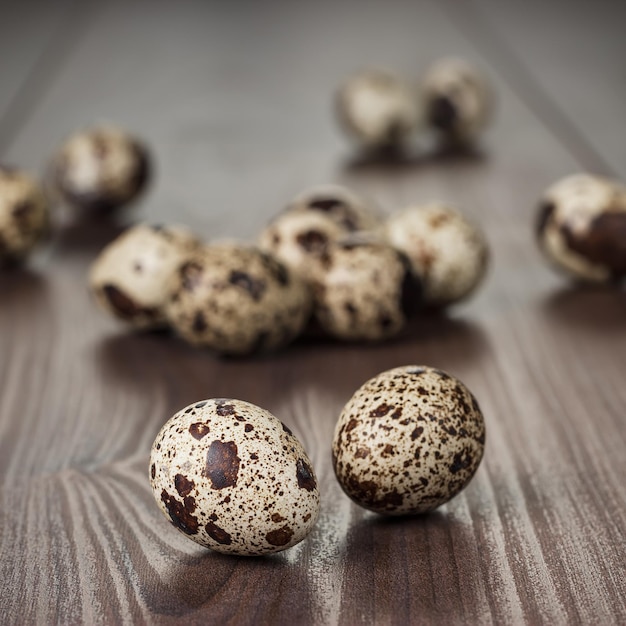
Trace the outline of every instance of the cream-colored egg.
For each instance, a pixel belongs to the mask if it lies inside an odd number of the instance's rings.
[[[140,141],[123,130],[110,126],[103,126],[78,132],[68,138],[53,157],[51,164],[52,181],[60,195],[66,203],[75,208],[95,212],[105,212],[112,211],[134,200],[144,189],[150,176],[151,165],[148,151]]]
[[[17,263],[23,260],[42,239],[49,230],[49,212],[47,200],[39,184],[30,176],[26,173],[15,169],[0,166],[0,267]]]
[[[138,328],[155,328],[167,325],[164,309],[169,283],[174,273],[187,257],[200,248],[201,244],[191,232],[181,226],[153,226],[141,224],[130,228],[103,249],[92,265],[89,278],[90,288],[100,306],[109,313]]]
[[[486,238],[478,227],[470,222],[459,211],[440,203],[432,203],[427,205],[411,207],[393,214],[386,223],[385,234],[389,243],[409,256],[415,272],[423,279],[425,301],[427,305],[438,307],[450,305],[467,297],[475,290],[484,278],[488,264],[489,254]]]
[[[193,344],[207,347],[224,354],[247,354],[259,351],[270,351],[286,345],[302,331],[311,314],[311,294],[305,282],[277,259],[255,247],[231,243],[206,246],[180,266],[170,281],[166,313],[172,328],[183,338]]]
[[[287,427],[268,411],[244,401],[229,399],[212,399],[192,404],[178,412],[162,427],[153,444],[150,460],[150,480],[156,501],[164,514],[175,527],[195,542],[219,552],[243,555],[260,555],[282,551],[302,541],[315,525],[319,513],[320,496],[314,471],[303,446]]]
[[[421,113],[417,95],[410,85],[391,71],[373,68],[363,70],[351,76],[340,85],[336,98],[336,110],[338,119],[342,127],[355,142],[366,148],[382,148],[402,144],[414,133],[421,120]]]
[[[462,490],[475,474],[484,453],[485,433],[484,420],[476,399],[463,383],[442,371],[424,366],[405,366],[388,370],[367,381],[346,404],[337,422],[332,446],[333,464],[338,481],[347,495],[359,505],[381,514],[396,515],[423,513],[434,509],[448,501]]]
[[[545,192],[540,202],[537,221],[537,235],[540,246],[546,256],[554,265],[581,280],[592,282],[622,282],[626,276],[626,189],[620,183],[590,174],[582,173],[568,176],[556,182]]]

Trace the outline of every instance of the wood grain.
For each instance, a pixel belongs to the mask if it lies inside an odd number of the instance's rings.
[[[25,269],[0,275],[0,622],[8,624],[168,624],[617,624],[626,622],[626,416],[625,292],[575,288],[547,268],[533,244],[532,222],[536,195],[559,175],[597,166],[625,176],[617,128],[624,126],[611,79],[619,74],[625,46],[613,11],[594,13],[592,72],[562,71],[561,51],[575,49],[587,14],[559,22],[552,7],[546,27],[537,10],[510,2],[434,3],[387,2],[247,3],[136,1],[87,4],[78,18],[66,5],[38,4],[37,20],[27,20],[25,10],[1,24],[0,90],[0,159],[42,170],[52,149],[65,134],[96,119],[112,119],[150,140],[159,170],[153,189],[127,219],[185,222],[204,235],[250,237],[302,187],[331,179],[374,197],[384,211],[436,197],[455,203],[485,227],[494,255],[488,282],[474,299],[443,316],[423,315],[403,337],[383,345],[362,346],[302,340],[277,355],[248,359],[219,359],[166,335],[130,333],[96,309],[84,286],[88,263],[123,224],[67,224]],[[217,396],[242,398],[268,408],[295,431],[314,462],[323,497],[320,521],[306,542],[274,557],[246,559],[217,555],[196,546],[168,524],[154,504],[147,477],[148,449],[161,424],[174,412],[192,401]],[[487,420],[488,438],[484,462],[467,490],[435,513],[413,519],[387,520],[361,511],[344,496],[333,477],[329,444],[340,408],[363,381],[382,370],[407,363],[426,363],[458,375],[478,397]],[[469,154],[420,154],[398,163],[357,159],[333,127],[330,111],[331,90],[346,73],[367,63],[386,64],[416,76],[434,58],[454,52],[484,64],[498,92],[498,116],[480,148]],[[590,105],[576,96],[588,84],[602,118],[588,125]],[[52,50],[38,71],[36,57]]]

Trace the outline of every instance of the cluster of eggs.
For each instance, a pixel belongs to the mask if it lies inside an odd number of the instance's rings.
[[[411,207],[382,220],[353,192],[337,185],[324,185],[302,193],[261,232],[256,246],[231,242],[203,244],[184,228],[136,226],[128,230],[103,250],[92,266],[90,284],[98,302],[111,313],[138,328],[153,328],[167,325],[192,344],[204,346],[224,354],[244,354],[283,347],[303,331],[312,315],[319,329],[340,340],[382,341],[399,333],[423,303],[437,308],[450,305],[469,295],[484,277],[488,256],[484,235],[457,211],[442,204]]]
[[[23,261],[50,231],[51,217],[50,205],[57,199],[82,214],[106,213],[116,210],[135,200],[145,188],[150,176],[150,158],[142,142],[122,130],[107,125],[78,132],[69,137],[55,153],[50,160],[47,184],[43,184],[27,173],[12,167],[0,166],[0,267],[18,264]]]
[[[279,552],[303,540],[316,524],[320,508],[320,489],[310,458],[291,430],[265,409],[240,400],[220,398],[201,401],[184,408],[164,424],[153,443],[150,459],[150,479],[155,499],[164,515],[177,529],[196,542],[218,552],[250,556]],[[334,474],[345,493],[358,505],[381,515],[408,515],[429,512],[454,498],[472,479],[484,454],[485,424],[478,402],[463,383],[442,371],[424,366],[404,366],[380,373],[360,387],[345,406],[337,421],[332,446]]]
[[[349,137],[365,150],[375,150],[405,146],[416,132],[424,128],[434,133],[442,144],[468,144],[476,140],[489,121],[493,107],[492,92],[486,79],[481,71],[465,60],[457,58],[442,58],[431,65],[424,74],[419,84],[415,85],[389,70],[377,68],[365,69],[347,78],[341,85],[336,94],[336,112],[339,123]]]

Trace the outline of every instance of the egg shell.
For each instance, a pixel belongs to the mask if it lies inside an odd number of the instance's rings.
[[[548,259],[557,267],[580,280],[599,283],[620,282],[626,277],[626,189],[619,183],[592,174],[578,173],[564,178],[556,182],[543,194],[538,211],[536,230],[540,247]]]
[[[280,215],[263,230],[259,237],[259,247],[269,252],[299,275],[306,279],[314,271],[313,267],[323,262],[328,245],[344,236],[346,232],[337,222],[327,215],[316,212],[287,212]]]
[[[289,213],[313,213],[323,215],[331,219],[347,234],[352,232],[373,230],[379,227],[382,220],[377,209],[371,201],[367,201],[345,186],[334,184],[320,184],[306,189],[292,199],[284,212]]]
[[[75,133],[67,139],[54,156],[51,163],[52,182],[61,197],[66,203],[74,208],[90,212],[104,213],[113,211],[135,200],[146,186],[150,176],[151,162],[147,149],[142,142],[128,133],[112,126],[102,126]]]
[[[337,117],[341,126],[352,139],[366,149],[374,149],[397,146],[405,142],[414,132],[421,122],[421,112],[416,92],[410,84],[389,70],[378,68],[370,68],[361,71],[351,76],[341,84],[336,94],[335,105]]]
[[[489,259],[489,248],[485,237],[480,229],[465,218],[459,211],[440,203],[433,203],[425,205],[409,207],[390,216],[385,227],[385,236],[389,243],[406,254],[410,260],[414,270],[423,281],[425,302],[430,306],[437,307],[447,306],[466,298],[475,290],[485,277]]]
[[[168,285],[174,273],[186,258],[201,247],[200,241],[188,230],[179,226],[153,226],[141,224],[128,229],[103,249],[92,265],[89,278],[89,286],[99,305],[106,311],[139,329],[157,328],[167,326],[164,306],[168,293]]]
[[[38,183],[27,173],[5,166],[0,166],[0,267],[12,265],[21,262],[43,238],[49,232],[49,212],[47,199]]]
[[[302,331],[311,314],[311,296],[308,286],[295,274],[273,256],[254,247],[237,244],[219,244],[205,247],[182,264],[171,279],[166,309],[168,320],[177,333],[192,344],[208,347],[220,353],[237,355],[273,350],[288,344]]]
[[[375,341],[387,339],[399,333],[421,305],[422,290],[420,281],[414,274],[406,257],[400,252],[385,243],[375,240],[352,237],[333,243],[328,249],[321,268],[312,275],[311,283],[313,288],[315,319],[325,332],[338,339]]]
[[[269,412],[251,403],[230,399],[212,399],[192,404],[178,412],[162,428],[153,443],[150,460],[150,480],[155,498],[161,510],[175,527],[195,542],[219,552],[242,555],[261,555],[284,550],[302,541],[314,526],[319,515],[320,495],[312,465],[302,445],[289,429]]]
[[[483,455],[485,440],[484,420],[476,399],[460,381],[442,371],[429,367],[412,365],[392,369],[375,376],[359,388],[343,409],[336,426],[332,449],[334,470],[340,484],[347,495],[361,506],[378,513],[392,515],[427,513],[448,501],[464,488],[476,472]]]
[[[421,82],[421,88],[425,109],[425,115],[428,125],[436,131],[443,138],[462,142],[474,140],[486,126],[492,114],[493,104],[492,91],[484,74],[467,61],[457,58],[442,58],[431,65],[425,73]]]

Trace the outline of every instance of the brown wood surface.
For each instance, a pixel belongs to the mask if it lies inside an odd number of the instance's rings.
[[[442,317],[424,315],[404,338],[382,345],[365,346],[301,341],[277,355],[243,360],[222,360],[165,335],[132,334],[97,310],[86,290],[84,275],[97,252],[119,229],[119,225],[65,225],[24,270],[0,274],[0,624],[100,623],[313,624],[626,624],[626,301],[624,292],[576,288],[546,267],[533,242],[532,226],[535,198],[552,180],[581,168],[626,177],[625,11],[623,2],[538,3],[486,0],[431,2],[147,2],[13,2],[2,2],[0,25],[0,159],[39,171],[63,135],[94,120],[110,119],[144,136],[154,148],[159,168],[153,188],[128,219],[187,223],[203,235],[249,238],[296,192],[317,182],[338,181],[375,198],[387,212],[410,202],[439,198],[455,203],[484,226],[493,249],[493,263],[487,282],[474,299]],[[147,478],[148,453],[157,430],[173,412],[193,401],[214,396],[233,396],[267,407],[292,428],[308,450],[317,471],[323,499],[320,521],[305,543],[271,558],[229,558],[200,549],[169,525],[155,505]],[[360,510],[343,495],[332,474],[329,449],[334,423],[344,403],[363,381],[382,370],[409,362],[435,365],[461,378],[478,397],[486,417],[488,438],[485,460],[467,491],[432,515],[388,521]],[[452,53],[466,56],[487,68],[498,94],[498,116],[478,151],[467,155],[432,154],[393,164],[356,159],[334,126],[330,111],[331,90],[346,73],[365,64],[383,64],[416,76],[435,57]]]

